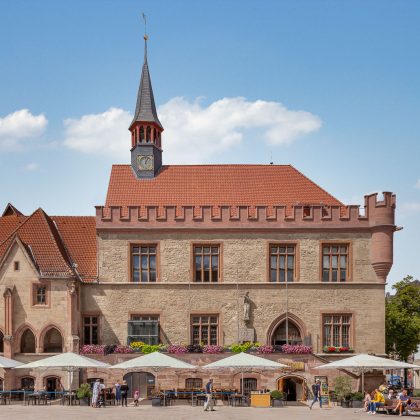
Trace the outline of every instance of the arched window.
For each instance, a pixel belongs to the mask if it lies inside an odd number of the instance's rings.
[[[289,319],[288,322],[288,344],[302,344],[302,339],[300,331],[297,325],[293,321]],[[285,320],[279,324],[273,333],[272,344],[277,345],[282,345],[287,343],[286,336],[286,322]]]
[[[203,386],[203,380],[200,378],[189,378],[185,380],[185,388],[190,389],[201,389]]]
[[[4,335],[2,331],[0,331],[0,353],[3,353],[4,351]]]
[[[25,390],[34,390],[34,385],[35,381],[34,378],[30,377],[24,377],[22,378],[21,379],[21,388]]]
[[[28,328],[23,333],[21,337],[20,345],[20,349],[21,353],[34,353],[36,352],[35,337],[32,331]]]
[[[140,128],[140,142],[143,142],[144,140],[144,128],[142,125]]]
[[[50,328],[52,329],[48,330],[44,337],[44,342],[43,349],[44,353],[61,353],[63,350],[63,340],[60,332],[55,328]]]
[[[149,126],[147,126],[146,133],[146,141],[148,144],[151,140],[151,127]]]

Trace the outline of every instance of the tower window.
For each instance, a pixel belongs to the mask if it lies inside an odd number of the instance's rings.
[[[146,141],[148,144],[151,140],[151,130],[150,126],[147,126],[146,131]]]
[[[142,125],[140,128],[140,142],[143,142],[144,140],[144,128]]]

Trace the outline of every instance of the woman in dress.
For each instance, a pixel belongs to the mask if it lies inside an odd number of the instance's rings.
[[[99,395],[101,391],[101,386],[100,379],[96,379],[96,380],[93,386],[92,395],[92,406],[93,408],[97,408],[98,401]]]

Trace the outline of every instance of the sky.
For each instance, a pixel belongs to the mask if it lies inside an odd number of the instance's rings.
[[[129,162],[130,135],[127,129],[135,106],[144,51],[142,11],[147,15],[148,59],[159,116],[165,128],[163,135],[164,163],[262,163],[291,164],[346,204],[363,204],[363,195],[390,190],[397,195],[396,224],[405,228],[395,234],[394,265],[388,278],[389,286],[409,274],[420,279],[418,236],[420,232],[420,1],[355,0],[351,1],[303,0],[222,0],[202,1],[172,0],[56,1],[0,0],[0,208],[10,202],[27,215],[40,206],[50,215],[94,215],[94,206],[104,204],[111,164]]]

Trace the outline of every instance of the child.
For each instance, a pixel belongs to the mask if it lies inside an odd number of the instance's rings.
[[[369,392],[365,392],[364,403],[364,408],[367,413],[369,410],[370,405],[371,401],[371,396]]]
[[[134,404],[137,408],[139,401],[139,391],[137,390],[135,390],[133,398],[134,398]]]

